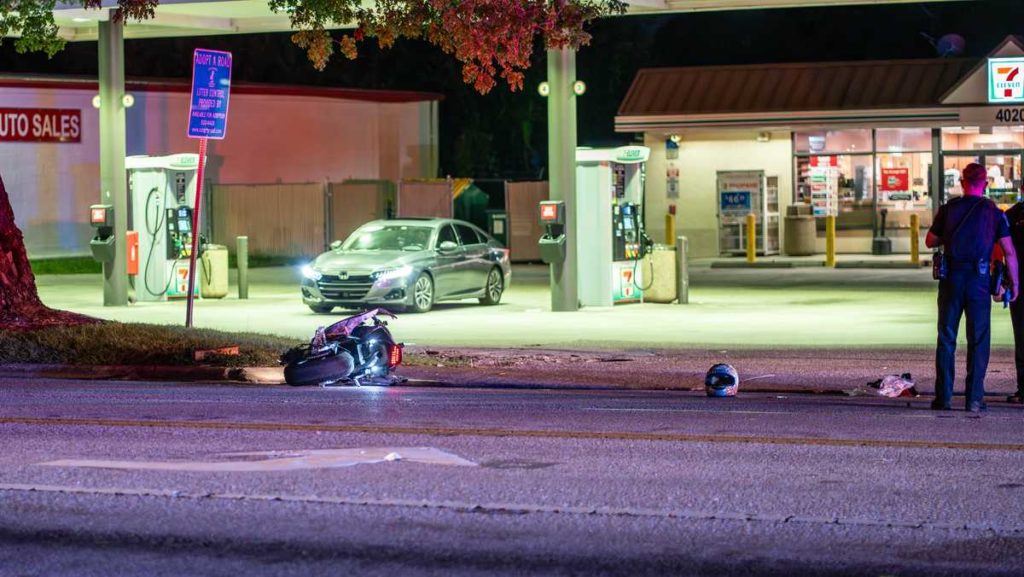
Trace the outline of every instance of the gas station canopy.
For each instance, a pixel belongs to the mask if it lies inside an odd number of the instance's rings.
[[[102,0],[102,9],[84,9],[80,3],[63,0],[53,11],[60,36],[70,41],[98,41],[100,90],[100,203],[111,207],[117,215],[126,215],[128,210],[125,170],[124,40],[129,39],[279,32],[292,30],[287,11],[271,12],[267,0],[160,0],[153,18],[142,21],[117,22],[109,21],[117,0]],[[575,51],[568,48],[548,49],[548,102],[549,178],[551,200],[565,200],[567,231],[576,227],[576,152]],[[662,14],[687,12],[911,3],[916,0],[628,0],[630,14]],[[565,261],[552,266],[552,311],[573,311],[579,308],[577,285],[578,264],[575,234],[570,234],[566,244]],[[127,259],[125,250],[112,250],[113,259],[104,263],[104,305],[117,306],[128,304]],[[126,239],[126,218],[117,217],[112,232],[115,239]],[[338,23],[338,28],[352,27],[352,23]],[[375,0],[360,0],[367,6],[372,6]]]
[[[125,27],[124,36],[129,39],[252,33],[284,32],[292,29],[287,13],[270,11],[267,0],[233,0],[219,1],[197,0],[162,0],[156,9],[154,18],[141,22],[130,21]],[[870,4],[889,4],[910,3],[915,0],[630,0],[628,14],[650,14],[778,8],[803,8],[815,6],[836,6]],[[94,41],[98,39],[98,20],[107,19],[107,10],[83,9],[79,3],[60,2],[53,12],[62,37],[70,41]],[[103,8],[116,8],[116,2],[103,1]],[[363,0],[364,4],[372,5],[372,0]],[[351,27],[340,23],[339,28]]]

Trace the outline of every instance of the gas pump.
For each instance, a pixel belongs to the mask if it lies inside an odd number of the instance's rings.
[[[184,298],[187,294],[188,271],[193,231],[192,220],[198,162],[198,154],[178,154],[162,157],[135,156],[126,158],[132,219],[128,225],[138,233],[138,252],[140,260],[134,284],[137,301],[161,301],[171,298]],[[199,294],[199,282],[194,293]]]
[[[644,285],[640,262],[653,246],[644,229],[644,189],[645,165],[650,153],[650,148],[639,146],[627,146],[614,149],[578,149],[576,157],[577,169],[577,228],[579,252],[579,299],[584,306],[601,306],[642,301]]]

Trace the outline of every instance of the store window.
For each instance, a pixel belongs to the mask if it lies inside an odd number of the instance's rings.
[[[921,228],[930,226],[932,217],[932,204],[928,185],[932,159],[931,152],[880,152],[877,155],[877,205],[879,224],[884,213],[887,231],[895,231],[901,229],[909,229],[911,215],[917,214]]]
[[[873,156],[869,154],[852,155],[818,155],[797,157],[797,201],[812,205],[812,215],[825,217],[834,205],[837,230],[871,229],[872,194],[873,184],[871,165]],[[823,229],[823,218],[819,223],[819,229]]]
[[[871,129],[852,129],[850,130],[796,132],[794,146],[797,154],[821,155],[826,154],[870,153],[872,149]]]
[[[895,153],[916,152],[931,152],[931,128],[896,128],[894,129],[877,129],[875,139],[877,152],[891,152]]]
[[[988,187],[985,194],[1004,209],[1021,200],[1020,191],[1022,172],[1022,155],[1020,151],[994,153],[944,154],[944,185],[947,198],[960,195],[963,193],[959,180],[962,170],[970,163],[979,163],[986,167],[988,176]]]
[[[1007,150],[1024,148],[1024,126],[1015,126],[1009,127],[997,126],[983,132],[977,127],[950,127],[942,129],[942,148],[944,152],[951,151]]]
[[[976,127],[952,127],[942,129],[943,151],[943,178],[946,197],[962,194],[959,178],[962,171],[967,164],[974,162],[986,167],[988,178],[987,195],[1005,209],[1021,199],[1019,192],[1021,184],[1024,159],[1024,126],[1005,127],[997,126],[983,131]]]
[[[869,129],[799,132],[794,134],[795,165],[796,170],[794,202],[810,204],[813,215],[824,216],[831,210],[836,216],[836,227],[840,234],[853,235],[878,234],[884,214],[887,234],[909,228],[912,214],[917,214],[922,227],[930,226],[932,214],[929,192],[929,177],[932,160],[931,130],[927,128],[886,128],[873,131]],[[822,218],[818,225],[819,231],[824,229]]]

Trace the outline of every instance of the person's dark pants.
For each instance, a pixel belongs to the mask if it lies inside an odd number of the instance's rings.
[[[951,402],[955,372],[955,353],[958,330],[961,317],[966,312],[967,353],[966,403],[981,402],[984,396],[984,381],[990,354],[990,321],[992,304],[989,288],[989,275],[979,273],[977,264],[963,265],[958,263],[950,266],[947,278],[939,282],[938,303],[938,333],[936,355],[936,400],[947,404]]]
[[[1020,395],[1024,396],[1024,298],[1019,298],[1010,304],[1010,311],[1014,337],[1017,392]]]

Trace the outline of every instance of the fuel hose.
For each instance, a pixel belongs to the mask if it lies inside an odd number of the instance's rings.
[[[148,192],[145,207],[145,223],[147,234],[150,234],[150,244],[145,265],[144,266],[143,284],[147,292],[152,296],[159,297],[166,295],[174,278],[169,276],[165,285],[161,291],[156,292],[150,287],[149,278],[149,273],[153,258],[153,253],[155,248],[158,235],[165,223],[165,218],[163,212],[163,207],[158,207],[155,224],[150,218],[151,210],[150,210],[153,199],[159,192],[158,188],[154,187]],[[178,263],[176,258],[174,264]]]

